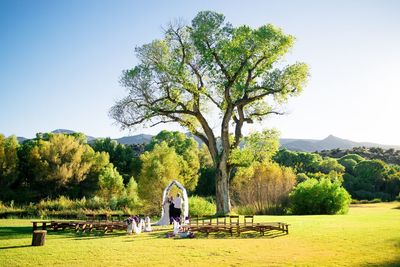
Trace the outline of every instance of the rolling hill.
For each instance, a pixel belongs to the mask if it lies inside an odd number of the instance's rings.
[[[354,147],[378,147],[386,149],[392,148],[400,150],[400,146],[396,145],[384,145],[375,143],[365,142],[357,142],[350,140],[344,139],[331,135],[321,140],[313,139],[306,139],[284,138],[280,139],[281,147],[289,150],[310,152],[334,149],[338,148],[341,149],[350,149]],[[116,141],[122,144],[129,145],[136,144],[149,143],[153,135],[145,134],[139,134],[137,135],[126,136],[119,138],[115,138]],[[71,130],[65,129],[57,129],[51,132],[54,133],[64,133],[69,134],[76,132]],[[192,137],[200,144],[203,142],[198,138],[189,133],[186,133],[187,136]],[[88,143],[93,142],[96,138],[92,136],[87,136]],[[24,142],[28,138],[22,137],[18,137],[19,142]]]
[[[330,135],[324,139],[320,140],[310,139],[280,139],[281,147],[285,148],[289,150],[310,152],[326,150],[334,149],[338,148],[343,149],[349,149],[355,147],[380,147],[386,149],[392,148],[396,149],[400,149],[400,146],[392,145],[384,145],[375,143],[365,142],[357,142],[345,139],[340,138],[332,135]]]

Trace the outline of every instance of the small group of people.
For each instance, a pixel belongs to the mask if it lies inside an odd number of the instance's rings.
[[[163,204],[163,208],[164,212],[162,217],[158,223],[160,225],[165,225],[172,224],[174,220],[175,221],[180,221],[181,216],[182,212],[182,199],[180,193],[178,193],[174,199],[172,196],[169,196]]]
[[[179,217],[179,221],[180,220],[182,212],[182,200],[179,192],[175,198],[174,198],[171,196],[169,197],[167,201],[169,204],[169,212],[170,224],[174,223],[173,222],[173,220],[177,220]]]

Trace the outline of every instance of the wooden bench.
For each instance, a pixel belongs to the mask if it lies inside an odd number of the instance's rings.
[[[276,230],[288,234],[289,232],[289,224],[288,224],[281,222],[268,222],[264,223],[258,223],[253,226],[260,231],[260,234],[264,235],[266,231]]]
[[[38,230],[38,224],[42,224],[41,227],[42,230],[46,230],[46,227],[51,224],[52,221],[48,220],[41,220],[39,221],[31,221],[32,223],[33,228],[32,231]]]
[[[189,219],[189,223],[181,226],[183,231],[201,232],[207,235],[212,232],[224,232],[229,233],[232,237],[235,232],[239,237],[241,233],[251,231],[259,232],[261,235],[265,235],[265,232],[275,230],[283,232],[287,234],[289,233],[288,227],[290,225],[282,222],[276,222],[254,223],[254,215],[248,215],[244,216],[244,222],[240,224],[240,217],[236,215],[233,215],[228,217],[222,216],[216,218],[198,218],[195,220],[192,218]],[[227,218],[229,218],[229,223],[227,223]],[[216,223],[212,222],[216,221]]]

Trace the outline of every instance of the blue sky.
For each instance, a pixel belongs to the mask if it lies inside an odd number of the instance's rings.
[[[399,145],[400,85],[400,1],[319,1],[110,1],[16,1],[1,0],[0,6],[0,133],[7,135],[13,134],[32,138],[36,132],[44,132],[64,128],[81,131],[93,136],[108,136],[117,137],[129,134],[129,131],[121,132],[107,114],[114,101],[124,95],[124,89],[119,86],[118,81],[122,70],[132,67],[137,63],[133,48],[161,37],[161,27],[174,18],[182,18],[189,22],[201,10],[213,10],[225,14],[227,20],[236,25],[246,24],[256,27],[268,23],[273,23],[297,38],[296,45],[288,56],[288,61],[303,61],[310,65],[311,75],[309,84],[302,95],[289,101],[285,108],[287,115],[268,119],[261,124],[248,127],[246,132],[274,127],[281,131],[282,137],[309,138],[323,138],[330,134],[358,141],[368,141]],[[154,129],[150,128],[131,130],[130,134],[145,133],[157,133],[161,128],[173,129],[165,125]]]

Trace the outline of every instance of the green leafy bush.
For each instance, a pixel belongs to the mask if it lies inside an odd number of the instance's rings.
[[[342,160],[353,160],[357,163],[365,160],[366,159],[361,156],[357,154],[348,154],[344,156],[339,159],[339,163],[341,159]]]
[[[293,214],[343,214],[347,213],[351,198],[349,194],[341,185],[339,181],[333,181],[325,178],[318,181],[318,180],[311,178],[297,185],[291,193],[289,198],[290,202],[291,210]]]
[[[216,206],[214,202],[209,201],[205,198],[197,196],[191,196],[189,199],[189,215],[192,216],[210,216],[215,214],[216,212]]]
[[[50,199],[46,200],[41,200],[36,206],[38,210],[44,210],[59,211],[69,209],[75,209],[77,208],[75,202],[66,197],[62,196],[58,198],[53,200]]]
[[[106,209],[108,207],[108,203],[103,199],[99,197],[95,196],[92,198],[88,199],[86,204],[86,208],[92,210]]]

